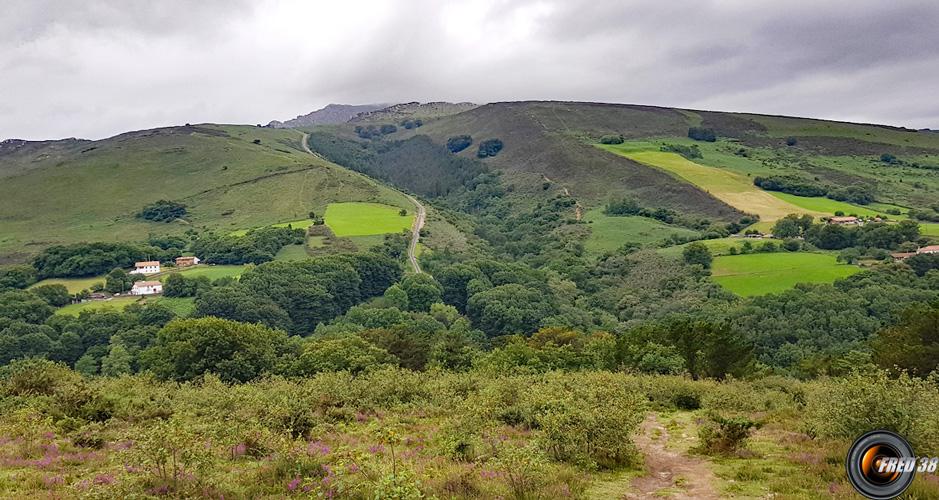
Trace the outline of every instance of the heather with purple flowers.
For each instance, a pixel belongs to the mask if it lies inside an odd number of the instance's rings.
[[[307,453],[312,456],[319,455],[324,456],[330,453],[331,449],[330,447],[321,441],[317,440],[308,444],[307,449]]]
[[[287,490],[290,492],[295,492],[300,485],[302,481],[300,477],[298,476],[297,476],[287,484]]]

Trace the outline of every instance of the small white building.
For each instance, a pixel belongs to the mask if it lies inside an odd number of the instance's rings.
[[[159,281],[139,281],[134,283],[131,291],[131,295],[145,295],[162,294],[162,283]]]
[[[155,274],[161,271],[160,261],[143,261],[141,262],[136,262],[134,270],[130,271],[130,274]]]

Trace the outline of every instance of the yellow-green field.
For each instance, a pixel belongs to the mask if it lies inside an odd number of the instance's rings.
[[[859,271],[857,266],[838,263],[834,255],[829,254],[798,252],[779,252],[715,257],[712,267],[712,276],[714,281],[735,294],[743,296],[750,296],[781,292],[791,288],[798,283],[831,283],[837,279],[846,277]]]
[[[350,203],[332,203],[328,205],[325,214],[325,222],[338,237],[377,235],[400,232],[411,228],[414,217],[413,210],[408,210],[405,216],[399,215],[401,208],[377,203],[348,202]]]
[[[814,216],[830,215],[830,213],[806,209],[776,196],[753,185],[752,179],[738,173],[725,169],[702,165],[691,161],[675,153],[655,151],[635,151],[614,146],[602,146],[606,149],[648,166],[663,170],[698,187],[724,202],[744,212],[759,215],[763,222],[775,221],[791,213],[808,213]]]
[[[921,234],[928,236],[932,236],[939,237],[939,224],[935,223],[926,223],[920,224]]]

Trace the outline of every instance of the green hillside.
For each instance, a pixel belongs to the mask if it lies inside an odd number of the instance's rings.
[[[413,205],[401,194],[374,181],[306,153],[300,149],[301,132],[245,126],[198,125],[133,132],[98,141],[57,144],[26,148],[0,155],[0,261],[20,261],[47,245],[80,241],[145,239],[148,233],[181,233],[189,229],[242,229],[307,218],[311,210],[322,214],[330,202],[375,202],[410,209]],[[163,199],[185,204],[189,214],[173,223],[151,222],[134,217],[144,205]]]

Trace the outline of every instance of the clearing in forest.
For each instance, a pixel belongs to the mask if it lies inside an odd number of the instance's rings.
[[[860,271],[859,267],[837,262],[835,255],[819,253],[795,252],[777,252],[715,257],[712,267],[713,280],[733,293],[743,296],[751,296],[782,292],[793,287],[798,283],[830,283]]]
[[[397,233],[411,228],[414,218],[413,210],[408,210],[405,216],[400,215],[401,208],[377,203],[347,202],[349,203],[332,203],[328,205],[325,214],[325,222],[337,237],[375,235],[393,233]]]

